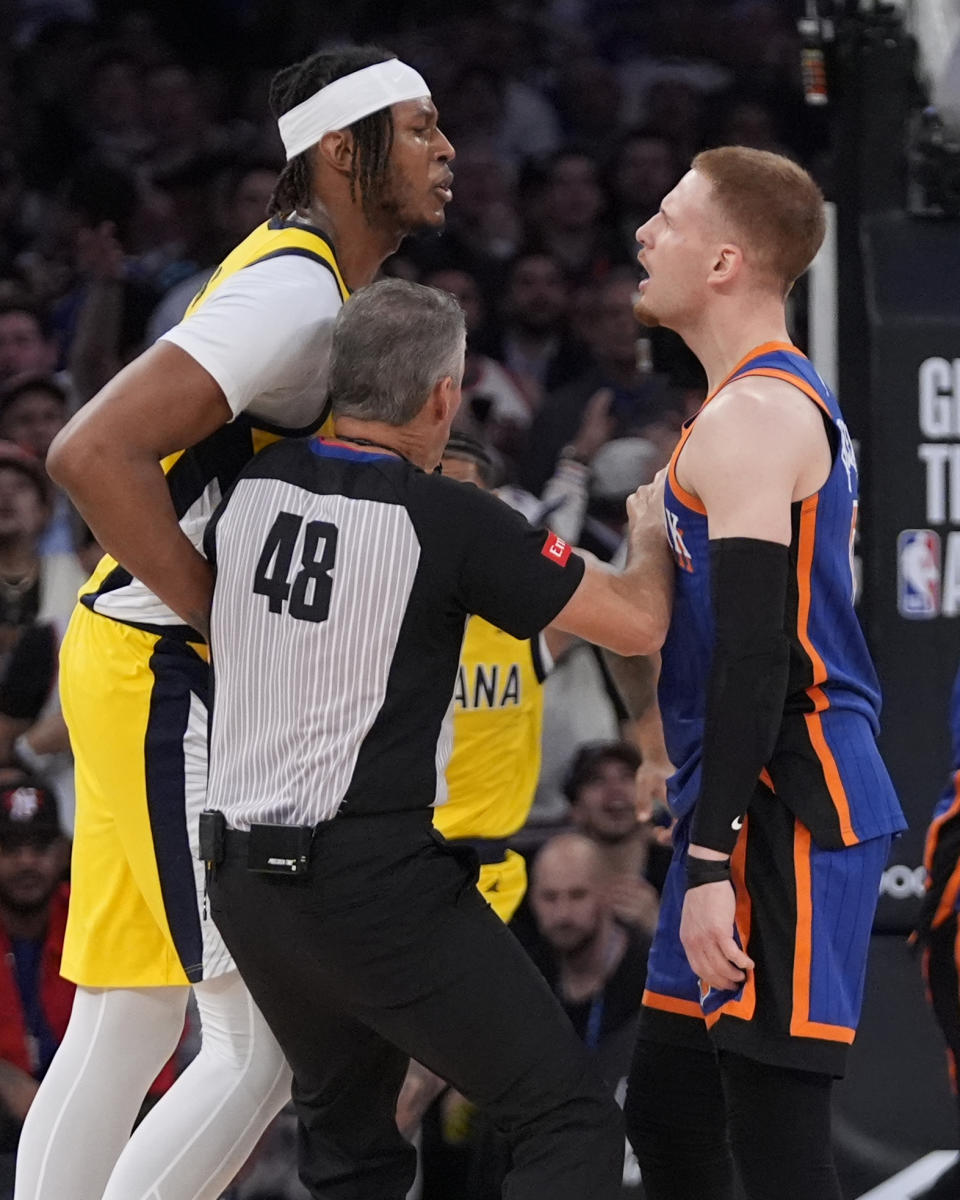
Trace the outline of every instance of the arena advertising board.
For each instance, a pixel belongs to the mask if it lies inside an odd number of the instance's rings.
[[[864,576],[862,616],[884,690],[881,745],[912,828],[896,845],[882,886],[877,928],[909,929],[923,891],[922,846],[933,807],[947,781],[950,762],[947,707],[951,685],[960,660],[960,310],[956,307],[955,284],[960,268],[960,240],[952,223],[924,221],[901,215],[869,218],[864,236],[871,365],[868,432],[861,436],[863,503],[860,549]]]

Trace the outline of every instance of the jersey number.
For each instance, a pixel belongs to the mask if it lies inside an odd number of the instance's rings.
[[[330,573],[335,565],[338,534],[337,527],[327,522],[313,521],[306,524],[299,570],[290,584],[289,579],[290,570],[303,519],[300,515],[280,511],[266,538],[254,574],[253,591],[269,598],[269,611],[280,614],[288,601],[288,614],[298,620],[321,622],[328,618],[333,581]],[[317,552],[322,542],[322,551],[319,558]]]

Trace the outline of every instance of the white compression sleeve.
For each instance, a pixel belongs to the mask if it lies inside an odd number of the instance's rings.
[[[271,1120],[290,1097],[291,1075],[280,1049],[236,971],[194,986],[202,1025],[201,1049],[195,1059],[140,1124],[120,1158],[103,1195],[103,1200],[216,1200],[237,1173]]]
[[[29,1110],[18,1148],[15,1195],[18,1200],[101,1200],[105,1186],[127,1140],[148,1088],[176,1048],[182,1029],[189,988],[181,987],[138,989],[95,989],[77,988],[67,1032]]]

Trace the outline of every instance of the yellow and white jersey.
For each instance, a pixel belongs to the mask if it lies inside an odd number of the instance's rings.
[[[517,832],[527,820],[540,770],[544,680],[552,664],[541,635],[526,641],[518,640],[475,615],[467,623],[453,703],[453,747],[446,770],[447,798],[434,811],[434,826],[448,839],[503,839]]]
[[[257,228],[229,254],[188,308],[183,321],[162,337],[190,354],[220,385],[234,418],[197,445],[169,456],[162,465],[181,528],[199,550],[208,518],[247,461],[262,448],[283,436],[303,436],[320,428],[326,416],[326,378],[334,318],[349,294],[330,242],[319,229],[275,217]],[[197,637],[167,606],[112,558],[106,555],[80,593],[80,601],[91,610],[144,630],[196,641]]]

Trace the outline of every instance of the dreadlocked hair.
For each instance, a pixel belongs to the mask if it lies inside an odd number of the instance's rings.
[[[277,119],[335,80],[377,63],[394,59],[394,53],[373,45],[361,45],[321,50],[301,62],[283,69],[273,77],[269,94],[270,111]],[[350,176],[351,197],[355,200],[359,191],[365,212],[373,206],[384,181],[393,140],[393,124],[390,109],[386,108],[362,118],[349,127],[355,141]],[[269,203],[268,216],[283,216],[309,207],[311,200],[311,176],[310,149],[293,157],[281,171]]]

